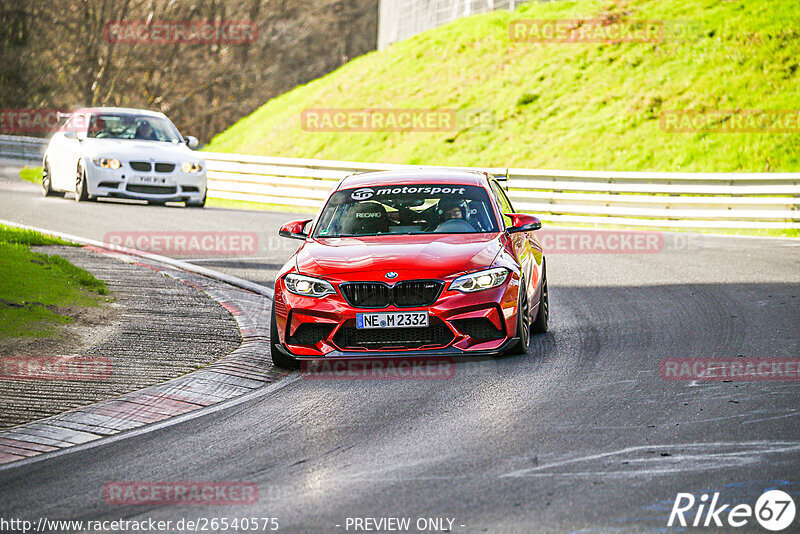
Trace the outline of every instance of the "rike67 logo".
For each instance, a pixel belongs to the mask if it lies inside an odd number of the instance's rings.
[[[765,492],[758,499],[753,507],[747,504],[739,504],[735,505],[718,503],[720,494],[716,492],[711,497],[704,493],[698,500],[692,493],[678,493],[671,511],[667,526],[696,527],[742,527],[749,524],[754,517],[760,526],[770,531],[781,531],[793,525],[796,514],[795,504],[791,496],[783,491],[774,489]]]

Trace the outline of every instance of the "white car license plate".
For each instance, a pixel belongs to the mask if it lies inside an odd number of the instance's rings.
[[[151,176],[134,176],[134,182],[142,184],[163,185],[168,185],[167,177]]]
[[[429,312],[425,311],[413,311],[411,312],[396,312],[374,313],[357,313],[356,320],[357,329],[404,328],[427,327],[429,323]]]

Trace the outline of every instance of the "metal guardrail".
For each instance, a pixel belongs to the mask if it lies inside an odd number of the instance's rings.
[[[458,167],[469,170],[482,170],[498,175],[509,174],[508,189],[516,210],[537,214],[542,220],[568,223],[609,224],[656,227],[713,228],[800,228],[800,173],[682,173],[660,172],[551,171],[522,169]],[[207,165],[209,197],[288,206],[319,207],[338,180],[352,173],[386,170],[429,169],[438,167],[272,157],[202,152]],[[40,163],[46,139],[0,136],[0,157],[11,157]]]
[[[800,228],[800,173],[672,173],[581,171],[548,171],[521,169],[459,167],[470,170],[484,170],[496,175],[509,175],[509,195],[517,210],[536,214],[545,220],[569,223],[610,224],[657,227],[712,228]],[[218,153],[203,153],[207,163],[210,195],[218,198],[318,208],[338,179],[356,172],[437,168],[422,166],[252,156]]]
[[[4,158],[21,160],[31,164],[41,165],[42,160],[47,141],[46,139],[31,137],[0,135],[0,158]]]

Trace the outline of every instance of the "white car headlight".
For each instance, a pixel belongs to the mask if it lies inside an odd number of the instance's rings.
[[[331,294],[335,294],[336,292],[332,285],[328,282],[324,280],[307,276],[296,274],[289,274],[284,279],[287,289],[292,293],[303,296],[316,297],[322,297]]]
[[[112,158],[94,158],[93,161],[96,165],[102,168],[118,169],[121,167],[121,163],[118,159]]]
[[[508,269],[500,267],[481,271],[464,275],[453,281],[450,285],[450,289],[465,292],[472,292],[479,291],[496,287],[502,284],[506,279],[509,273]]]
[[[188,174],[193,173],[199,173],[202,169],[202,165],[198,162],[183,162],[181,165],[181,171]]]

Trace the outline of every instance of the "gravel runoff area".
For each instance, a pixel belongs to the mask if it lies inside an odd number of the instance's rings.
[[[51,247],[48,251],[60,254],[105,281],[122,307],[114,334],[85,352],[87,356],[107,357],[111,362],[109,378],[103,380],[55,382],[0,380],[0,397],[3,401],[6,421],[38,420],[0,430],[0,465],[88,442],[187,413],[237,397],[283,378],[287,373],[274,368],[269,357],[269,322],[271,301],[263,296],[222,282],[156,262],[93,247]]]

